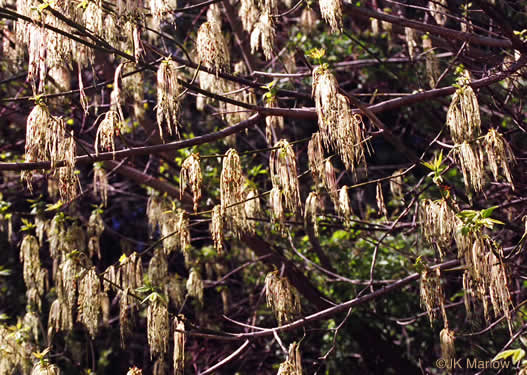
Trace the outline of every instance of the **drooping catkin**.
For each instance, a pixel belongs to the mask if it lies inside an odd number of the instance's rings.
[[[336,140],[332,135],[333,131],[338,129],[339,101],[337,97],[338,91],[338,85],[336,80],[332,73],[325,66],[319,66],[313,70],[312,95],[314,99],[317,113],[320,132],[325,146],[329,148],[332,145],[336,145]]]
[[[179,137],[178,120],[180,105],[181,87],[178,81],[177,67],[175,62],[170,59],[165,59],[159,66],[157,73],[157,99],[156,114],[159,133],[162,140],[164,139],[163,123],[166,123],[167,130],[169,135],[174,134]]]
[[[330,31],[333,33],[340,33],[342,30],[342,9],[341,0],[319,0],[320,10],[322,17],[325,21],[329,23],[330,27]]]
[[[199,201],[202,195],[201,189],[203,180],[200,163],[200,157],[198,153],[193,153],[182,163],[180,175],[180,199],[182,199],[183,194],[188,185],[192,191],[193,197],[193,208],[195,212],[197,212]]]
[[[338,203],[337,208],[339,215],[343,216],[345,225],[349,225],[351,222],[351,218],[353,214],[348,192],[349,188],[348,186],[343,186],[340,190],[339,195],[339,199]]]
[[[443,289],[441,283],[441,274],[439,268],[434,269],[426,268],[422,273],[421,271],[420,286],[420,292],[421,306],[426,309],[431,325],[432,325],[438,314],[438,310],[440,311],[446,326],[448,325],[445,307],[445,299]]]
[[[324,152],[322,144],[322,138],[319,132],[314,132],[308,144],[308,154],[309,168],[311,172],[316,188],[323,180]]]
[[[246,212],[242,203],[244,199],[243,191],[243,187],[245,179],[243,175],[240,158],[235,149],[229,149],[223,159],[222,171],[220,177],[221,214],[229,228],[238,238],[245,233],[251,231],[251,227],[246,219]]]
[[[278,274],[278,270],[267,274],[265,281],[265,285],[267,305],[271,307],[280,326],[281,325],[294,319],[301,311],[300,297],[296,289],[290,285],[289,280],[285,277],[280,277]]]
[[[60,368],[55,365],[48,362],[49,361],[43,360],[45,361],[38,361],[34,366],[31,371],[31,375],[60,375],[61,373]]]
[[[365,154],[364,149],[366,145],[366,141],[364,135],[364,125],[360,115],[352,113],[348,98],[338,93],[338,85],[336,79],[326,66],[319,66],[313,72],[312,95],[314,99],[318,118],[319,131],[325,147],[335,149],[348,169],[355,175],[355,167],[365,164]]]
[[[299,23],[300,26],[302,30],[305,34],[311,34],[316,28],[318,17],[317,13],[311,7],[307,6],[303,10],[300,16]]]
[[[221,212],[221,205],[215,205],[212,211],[212,218],[210,228],[211,233],[214,245],[219,256],[222,254],[224,249],[223,244],[224,239],[223,222],[223,218]]]
[[[184,371],[185,355],[185,343],[186,339],[184,331],[185,331],[185,327],[183,319],[177,318],[179,317],[174,317],[173,323],[174,331],[174,350],[173,359],[174,375],[183,375]]]
[[[201,276],[198,270],[194,266],[189,273],[189,277],[186,284],[186,288],[189,296],[197,298],[200,304],[203,304],[203,300],[204,286]]]
[[[277,375],[302,375],[301,352],[300,354],[299,343],[293,342],[289,347],[287,360],[285,362],[281,363],[278,371]]]
[[[130,288],[126,287],[126,288],[119,292],[120,296],[119,303],[119,312],[120,344],[123,349],[127,348],[129,342],[129,338],[132,334],[134,328],[135,328],[137,308],[135,302],[133,298],[130,294]]]
[[[240,19],[242,23],[242,26],[245,31],[249,33],[254,29],[254,25],[258,22],[259,16],[259,8],[254,0],[240,0],[240,7],[238,13]]]
[[[446,0],[435,0],[433,1],[429,1],[428,6],[430,10],[430,12],[438,25],[444,26],[447,20],[448,5],[448,1]]]
[[[200,60],[205,66],[213,69],[217,72],[222,71],[228,71],[230,64],[230,56],[227,44],[222,34],[220,26],[214,22],[205,22],[200,27],[197,34],[196,43],[196,49]]]
[[[456,90],[452,98],[447,114],[446,122],[453,140],[457,144],[473,140],[480,135],[481,127],[481,121],[478,101],[473,89],[468,84],[470,78],[467,72],[464,77],[457,80],[463,85]]]
[[[94,268],[93,269],[88,270],[80,280],[79,284],[78,307],[79,310],[78,319],[81,323],[85,325],[92,339],[94,339],[97,334],[102,316],[101,306],[102,308],[102,293],[100,280]]]
[[[401,170],[397,170],[392,174],[392,178],[390,180],[390,191],[393,197],[393,199],[399,200],[403,200],[404,198],[403,185],[403,173],[404,171],[400,169]]]
[[[321,206],[321,202],[320,195],[315,192],[310,192],[306,200],[304,214],[304,225],[306,228],[313,227],[314,234],[318,237],[319,233],[318,215],[319,209]]]
[[[323,176],[324,180],[324,184],[329,194],[330,198],[336,208],[338,205],[338,187],[335,170],[329,158],[324,161],[324,172]]]
[[[454,155],[461,169],[464,178],[465,188],[468,190],[472,189],[477,192],[481,192],[486,181],[486,177],[484,165],[484,150],[482,150],[481,145],[479,141],[470,142],[463,141],[461,144],[457,145]]]
[[[436,85],[437,80],[440,74],[439,67],[439,61],[436,56],[433,48],[431,36],[427,34],[422,36],[422,43],[423,51],[426,55],[425,56],[425,61],[426,73],[429,85],[433,89]]]
[[[250,38],[251,52],[255,53],[258,49],[262,50],[266,59],[269,60],[272,58],[274,42],[275,38],[275,28],[274,24],[273,19],[270,12],[264,10],[260,15],[258,21],[255,25]]]
[[[280,193],[284,203],[283,202],[284,207],[289,209],[294,215],[301,214],[302,210],[300,198],[300,192],[297,173],[296,156],[292,147],[287,141],[282,139],[275,145],[275,149],[271,151],[270,156],[269,167],[272,184]]]
[[[154,254],[150,260],[147,273],[151,284],[156,287],[161,288],[165,285],[168,277],[168,263],[167,254],[161,249],[155,249]]]
[[[511,147],[502,135],[494,129],[490,129],[483,139],[482,144],[486,156],[487,164],[495,180],[497,180],[501,176],[500,171],[501,170],[505,178],[510,184],[514,191],[514,186],[511,173],[512,167],[517,163]]]
[[[97,255],[99,259],[101,258],[100,245],[100,238],[105,228],[103,219],[100,211],[96,209],[91,214],[89,218],[87,230],[88,240],[88,249],[90,257]]]
[[[119,131],[121,120],[118,112],[114,111],[108,111],[99,125],[96,135],[95,144],[96,153],[98,156],[99,149],[108,150],[115,152],[115,134]]]
[[[108,187],[109,187],[107,174],[104,168],[102,163],[98,162],[93,164],[93,190],[94,194],[102,201],[102,206],[107,206],[108,196]]]
[[[378,210],[378,215],[381,216],[385,216],[385,218],[388,214],[384,199],[384,195],[382,190],[382,186],[380,182],[379,181],[376,185],[376,199]]]
[[[417,39],[416,34],[414,29],[409,27],[405,27],[404,29],[405,33],[405,37],[408,49],[408,54],[411,60],[414,60],[416,54],[417,44]]]
[[[150,356],[151,360],[155,356],[163,356],[167,353],[168,349],[169,334],[170,332],[168,310],[163,301],[159,298],[156,298],[152,301],[150,301],[147,309],[147,334],[150,351]]]
[[[434,201],[430,200],[423,200],[420,205],[419,216],[421,223],[421,229],[427,243],[431,245],[436,245],[440,254],[441,258],[444,258],[446,249],[449,247],[456,233],[457,227],[460,222],[454,212],[445,199],[444,199]]]
[[[450,360],[455,360],[455,344],[454,346],[455,338],[455,332],[445,327],[440,333],[441,358],[450,362]]]

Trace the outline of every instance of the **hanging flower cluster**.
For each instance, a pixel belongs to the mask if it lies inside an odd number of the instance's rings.
[[[157,101],[156,112],[158,127],[161,139],[164,140],[163,123],[166,122],[169,135],[175,134],[179,136],[178,123],[178,117],[180,106],[181,88],[178,82],[177,66],[174,61],[168,59],[161,62],[157,72]]]
[[[292,320],[299,314],[301,310],[300,300],[297,290],[290,285],[289,280],[285,277],[279,277],[277,270],[266,275],[265,286],[267,305],[272,308],[274,312],[279,325]]]
[[[277,207],[283,207],[289,209],[294,215],[301,214],[301,208],[300,193],[297,173],[296,160],[296,156],[292,147],[287,141],[282,139],[275,146],[270,155],[269,167],[271,179],[273,187],[272,197],[273,201],[272,207],[275,214],[281,212]],[[275,215],[275,219],[283,218],[283,214]],[[280,202],[275,201],[276,198]],[[283,199],[283,205],[281,202]]]
[[[203,179],[201,170],[200,161],[200,157],[198,153],[193,153],[182,163],[180,175],[180,199],[182,199],[183,194],[188,185],[192,191],[193,197],[193,208],[195,212],[197,212],[199,200],[201,199],[202,194],[201,192]]]

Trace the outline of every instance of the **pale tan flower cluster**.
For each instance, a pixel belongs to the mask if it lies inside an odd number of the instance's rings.
[[[267,305],[271,307],[280,326],[281,325],[294,319],[301,311],[300,297],[296,289],[290,285],[289,280],[285,277],[280,277],[277,270],[273,272],[268,273],[265,279],[265,285]]]
[[[96,255],[99,259],[101,258],[100,245],[100,238],[103,232],[105,227],[103,219],[101,213],[97,210],[93,210],[89,218],[87,230],[88,240],[88,252],[90,257],[94,257]]]
[[[441,283],[441,274],[439,268],[431,269],[427,267],[421,274],[420,281],[420,294],[421,306],[426,309],[431,325],[432,325],[438,314],[438,310],[440,310],[445,326],[448,326],[448,324],[445,307],[445,299],[443,289]]]
[[[405,199],[404,198],[403,185],[403,170],[399,169],[400,170],[396,170],[392,175],[392,177],[390,180],[390,191],[394,199],[401,200]]]
[[[101,284],[98,276],[94,268],[92,268],[85,273],[79,282],[78,295],[78,321],[82,323],[87,329],[92,339],[94,339],[97,334],[101,320],[102,294]]]
[[[450,131],[451,136],[455,143],[461,143],[465,141],[473,141],[480,135],[481,129],[481,121],[478,100],[472,88],[468,85],[464,85],[457,90],[453,96],[448,110],[446,123]],[[468,81],[469,77],[467,75],[466,80]]]
[[[454,155],[456,160],[459,164],[464,178],[465,186],[467,189],[471,188],[477,192],[482,191],[486,180],[483,149],[480,146],[479,142],[475,141],[471,143],[464,141],[462,143],[457,145],[456,151]]]
[[[170,12],[172,10],[177,8],[177,0],[149,0],[150,9],[153,17],[153,27],[158,28],[160,24],[163,19],[164,13]]]
[[[269,60],[272,58],[273,49],[275,37],[275,29],[273,20],[269,11],[265,10],[260,14],[258,22],[255,25],[250,37],[251,52],[255,52],[260,49],[262,50],[266,59]]]
[[[14,374],[16,369],[20,369],[21,373],[28,374],[31,368],[30,367],[31,362],[34,358],[32,354],[34,350],[34,346],[30,344],[27,340],[20,340],[19,337],[23,334],[24,326],[20,327],[14,326],[8,326],[3,323],[0,326],[0,350],[2,354],[0,356],[0,374]]]
[[[314,132],[308,144],[308,161],[310,170],[314,181],[316,186],[320,185],[324,180],[324,152],[322,144],[322,137],[320,132]]]
[[[36,363],[31,371],[31,375],[60,375],[61,373],[60,368],[53,364],[51,364],[47,361],[40,361]]]
[[[430,10],[430,12],[434,18],[437,24],[441,26],[444,26],[447,20],[448,6],[448,1],[446,0],[435,0],[433,1],[429,1],[428,6]]]
[[[421,229],[427,243],[436,245],[440,254],[441,258],[443,258],[446,250],[450,245],[460,223],[460,220],[456,217],[454,212],[445,199],[438,200],[434,201],[425,199],[421,203],[419,211],[419,216],[421,223]]]
[[[33,24],[26,24],[27,28],[25,32],[28,38],[28,51],[29,55],[28,72],[27,80],[31,83],[34,94],[43,92],[44,87],[46,80],[47,69],[46,58],[47,33],[44,28]],[[38,87],[36,86],[38,81]]]
[[[158,226],[163,240],[163,248],[168,254],[176,250],[183,252],[186,261],[188,261],[189,251],[191,241],[189,227],[189,220],[188,216],[184,210],[175,208],[174,204],[170,204],[168,200],[155,195],[151,195],[147,204],[147,214],[150,233],[153,234]]]
[[[180,106],[181,87],[178,82],[177,66],[175,62],[169,59],[163,61],[159,66],[157,73],[157,101],[156,112],[158,127],[161,139],[164,140],[163,123],[166,122],[169,135],[175,134],[179,136],[178,125],[178,117]]]
[[[198,270],[194,266],[190,271],[188,281],[187,279],[186,288],[189,296],[196,298],[200,304],[203,304],[203,300],[204,286],[201,276]]]
[[[508,282],[506,266],[502,259],[504,250],[487,236],[480,234],[477,235],[471,232],[465,239],[463,243],[458,245],[460,253],[459,257],[464,259],[466,266],[466,270],[463,276],[463,283],[465,291],[465,305],[470,313],[474,298],[477,298],[482,303],[485,318],[489,322],[490,314],[489,296],[494,312],[494,316],[497,317],[504,314],[510,326],[511,318],[511,298],[508,286]]]
[[[202,184],[203,180],[200,163],[200,157],[198,153],[193,153],[185,159],[185,160],[182,164],[180,174],[180,199],[182,199],[184,191],[186,190],[187,186],[189,186],[192,192],[193,196],[193,208],[196,213],[198,209],[199,201],[202,195]]]
[[[441,358],[448,361],[454,360],[456,356],[455,349],[455,332],[445,327],[440,333]],[[449,363],[451,362],[446,362]]]
[[[184,331],[185,331],[185,327],[183,319],[179,319],[178,317],[174,317],[173,323],[174,331],[174,348],[173,359],[174,375],[183,375],[184,371],[185,355],[185,343],[186,339]]]
[[[376,185],[376,200],[378,211],[378,215],[381,216],[387,216],[388,214],[384,199],[384,195],[382,190],[382,186],[380,182],[379,181]]]
[[[316,12],[311,7],[307,6],[303,10],[300,16],[299,23],[300,26],[303,32],[307,34],[311,34],[316,28],[318,19],[318,16]]]
[[[404,27],[405,33],[405,37],[408,49],[408,54],[411,60],[414,60],[416,55],[417,43],[417,38],[416,33],[414,29],[409,27]]]
[[[422,36],[422,47],[425,54],[425,61],[426,73],[428,80],[429,86],[433,89],[436,85],[437,80],[440,74],[439,67],[439,61],[435,55],[433,48],[431,36],[427,34]]]
[[[96,134],[95,145],[96,154],[98,155],[100,149],[115,152],[115,134],[119,131],[122,119],[117,111],[108,111],[99,125],[98,129]]]
[[[275,27],[272,15],[276,15],[278,10],[278,2],[275,0],[241,0],[238,14],[242,22],[243,29],[250,34],[250,42],[252,53],[260,49],[262,50],[266,59],[271,59],[272,55],[275,37]]]
[[[333,74],[325,66],[319,66],[313,70],[312,96],[314,97],[318,119],[319,128],[326,147],[329,147],[336,144],[336,137],[334,138],[333,130],[337,130],[338,126],[338,119],[340,106],[340,102],[337,97],[338,93],[338,84]]]
[[[54,168],[53,176],[59,180],[61,198],[68,201],[75,197],[80,187],[80,183],[75,168],[76,144],[71,134],[67,134],[65,123],[63,119],[52,116],[45,104],[39,103],[33,109],[27,118],[26,133],[25,158],[26,162],[45,161],[49,160]],[[23,172],[22,179],[26,182],[28,189],[32,190],[32,172]],[[64,167],[56,168],[57,162],[65,159],[66,164]]]
[[[262,218],[263,214],[261,203],[258,192],[256,188],[249,185],[245,190],[245,199],[246,201],[244,207],[248,221],[254,230],[255,225],[255,221],[250,219],[258,219]]]
[[[252,230],[251,226],[246,218],[246,213],[243,202],[245,198],[243,191],[245,182],[238,153],[233,149],[229,149],[223,159],[223,163],[220,181],[221,214],[231,231],[238,237]]]
[[[132,335],[133,329],[135,328],[137,309],[134,298],[130,294],[130,288],[125,288],[120,292],[119,307],[119,317],[120,339],[120,344],[123,349],[127,348],[129,342],[128,338]]]
[[[213,241],[218,254],[221,255],[224,249],[223,244],[224,239],[223,218],[221,212],[221,205],[215,205],[212,211],[212,219],[210,229]]]
[[[300,348],[298,343],[295,342],[289,345],[288,356],[286,361],[280,364],[280,366],[277,375],[302,375],[302,369]]]
[[[222,34],[220,26],[216,23],[212,22],[205,22],[200,27],[197,34],[196,45],[196,49],[200,60],[206,67],[213,68],[216,72],[229,70],[230,64],[230,56],[227,44]]]
[[[287,141],[282,139],[276,144],[274,149],[270,152],[269,167],[270,175],[273,187],[273,191],[280,196],[279,200],[283,200],[283,207],[290,210],[294,215],[301,214],[302,210],[300,198],[300,192],[297,173],[296,156],[292,147]],[[273,212],[280,212],[273,205]],[[272,202],[275,204],[278,202]],[[284,215],[279,215],[279,217]]]
[[[339,199],[338,203],[337,208],[339,215],[343,216],[345,225],[349,225],[351,223],[350,221],[353,214],[348,191],[349,190],[348,186],[343,186],[340,190],[339,195]]]
[[[322,202],[318,193],[314,192],[310,192],[307,198],[305,203],[304,218],[304,225],[306,228],[313,227],[314,234],[318,237],[319,233],[318,214],[322,207]]]
[[[163,301],[159,298],[156,298],[152,301],[150,301],[147,309],[147,331],[148,343],[150,350],[150,356],[151,360],[155,356],[164,356],[168,350],[168,344],[170,331],[168,310]]]
[[[359,165],[365,164],[365,154],[364,149],[367,145],[364,136],[364,126],[361,116],[352,113],[348,99],[344,96],[338,93],[338,85],[336,80],[332,73],[324,66],[319,66],[313,72],[313,81],[312,96],[314,97],[318,118],[320,133],[326,148],[334,148],[340,156],[346,167],[355,174],[355,168]]]
[[[46,268],[42,267],[39,254],[40,246],[37,238],[31,235],[26,235],[23,239],[20,248],[20,259],[23,265],[23,277],[27,290],[28,303],[36,307],[41,310],[43,296],[48,288],[48,273]]]
[[[482,146],[485,151],[487,164],[495,180],[497,180],[500,175],[500,169],[508,182],[509,182],[514,191],[514,186],[511,171],[511,167],[517,163],[513,152],[510,146],[503,136],[494,129],[490,129],[482,141]]]
[[[107,173],[103,167],[102,163],[97,162],[93,164],[93,190],[95,195],[99,197],[102,202],[103,206],[107,206],[108,196],[108,186],[109,188]]]
[[[452,139],[456,142],[455,157],[459,164],[464,177],[465,185],[467,189],[471,188],[477,192],[482,191],[487,177],[484,165],[488,165],[495,180],[500,176],[499,171],[500,167],[506,179],[514,189],[511,172],[511,167],[515,162],[515,157],[505,138],[492,128],[482,139],[479,139],[481,132],[481,120],[477,98],[473,90],[468,84],[470,80],[470,74],[466,73],[457,80],[463,85],[454,93],[447,115],[447,125],[450,131]]]
[[[154,251],[154,255],[152,257],[149,262],[147,274],[150,282],[153,286],[158,287],[162,289],[166,284],[167,279],[168,275],[168,265],[167,254],[163,250],[158,248]]]
[[[258,22],[259,14],[259,8],[255,0],[240,0],[240,7],[238,13],[244,30],[250,33],[253,29],[255,24]]]
[[[336,208],[339,201],[338,186],[336,178],[336,173],[332,163],[329,158],[324,161],[324,184],[326,189],[329,193],[330,198],[333,203]]]
[[[319,0],[320,11],[323,19],[329,23],[331,32],[334,33],[340,33],[342,30],[342,7],[341,0]]]
[[[188,262],[189,250],[191,240],[189,228],[189,218],[185,211],[181,209],[177,209],[176,211],[171,210],[164,213],[161,219],[161,236],[164,237],[163,242],[163,246],[167,254],[175,250],[179,250],[184,254],[186,263]]]

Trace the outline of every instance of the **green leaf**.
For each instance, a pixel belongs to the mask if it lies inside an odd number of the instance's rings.
[[[497,206],[494,206],[490,207],[481,211],[481,214],[482,218],[486,218],[490,217],[495,209],[499,207]]]
[[[522,349],[508,349],[510,350],[506,350],[499,353],[494,357],[492,361],[496,361],[502,359],[506,359],[512,356],[512,360],[514,364],[515,364],[522,359],[525,355],[525,351]]]

